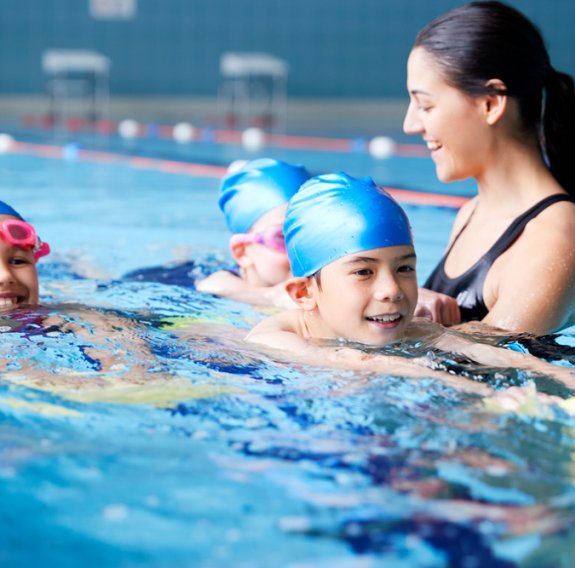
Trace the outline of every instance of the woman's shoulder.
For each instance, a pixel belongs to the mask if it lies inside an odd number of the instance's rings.
[[[573,245],[573,238],[575,234],[575,202],[565,200],[555,202],[541,211],[528,221],[519,237],[513,244],[513,254],[505,257],[514,267],[519,272],[535,270],[539,263],[548,263],[553,259],[556,272],[570,278],[575,274],[575,249]],[[556,261],[561,263],[562,269],[558,272]]]
[[[544,242],[565,241],[568,246],[572,248],[572,240],[575,233],[575,199],[553,202],[533,218],[525,227],[525,236],[532,239],[540,239]]]

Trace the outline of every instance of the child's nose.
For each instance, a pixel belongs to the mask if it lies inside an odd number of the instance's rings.
[[[0,262],[0,284],[5,285],[14,283],[15,279],[10,265],[5,262]]]
[[[387,301],[397,302],[403,298],[403,292],[396,279],[396,278],[391,275],[387,275],[379,278],[376,287],[374,295],[375,299],[382,302]]]
[[[406,134],[416,134],[422,132],[423,128],[420,120],[417,114],[414,102],[410,102],[404,120],[403,125],[403,129]]]

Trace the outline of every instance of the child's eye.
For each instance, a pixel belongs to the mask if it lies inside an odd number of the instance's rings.
[[[398,272],[406,273],[415,272],[415,267],[411,265],[403,265],[398,268]]]
[[[362,277],[369,276],[373,274],[373,273],[372,269],[366,268],[362,268],[364,269],[360,269],[353,272],[354,275]]]
[[[10,264],[16,266],[31,264],[31,260],[27,258],[23,257],[14,257],[10,259]]]

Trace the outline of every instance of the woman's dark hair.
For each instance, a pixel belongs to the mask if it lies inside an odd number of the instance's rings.
[[[544,41],[538,29],[522,14],[512,7],[497,1],[476,1],[452,10],[437,18],[420,31],[413,47],[421,47],[434,57],[448,82],[470,96],[501,93],[497,88],[486,86],[490,79],[499,79],[506,85],[503,92],[517,101],[522,125],[526,133],[539,137],[543,153],[554,176],[566,191],[575,196],[575,90],[572,76],[553,70]]]

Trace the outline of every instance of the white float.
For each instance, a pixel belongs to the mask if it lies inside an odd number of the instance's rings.
[[[265,142],[265,133],[262,129],[255,127],[250,127],[243,131],[242,136],[242,143],[245,148],[250,151],[256,151],[260,149],[264,146]]]
[[[174,140],[179,143],[188,143],[194,138],[195,134],[195,130],[194,126],[186,122],[180,122],[174,126],[172,135]]]
[[[14,144],[14,139],[11,135],[4,133],[0,133],[0,153],[5,153],[9,151],[10,151]]]
[[[395,149],[395,142],[391,138],[384,136],[376,136],[369,141],[368,147],[368,151],[371,156],[377,159],[384,159],[390,157],[394,153]]]
[[[138,136],[139,130],[139,125],[137,121],[130,119],[126,119],[121,121],[118,125],[118,132],[121,137],[127,139],[132,139]]]

